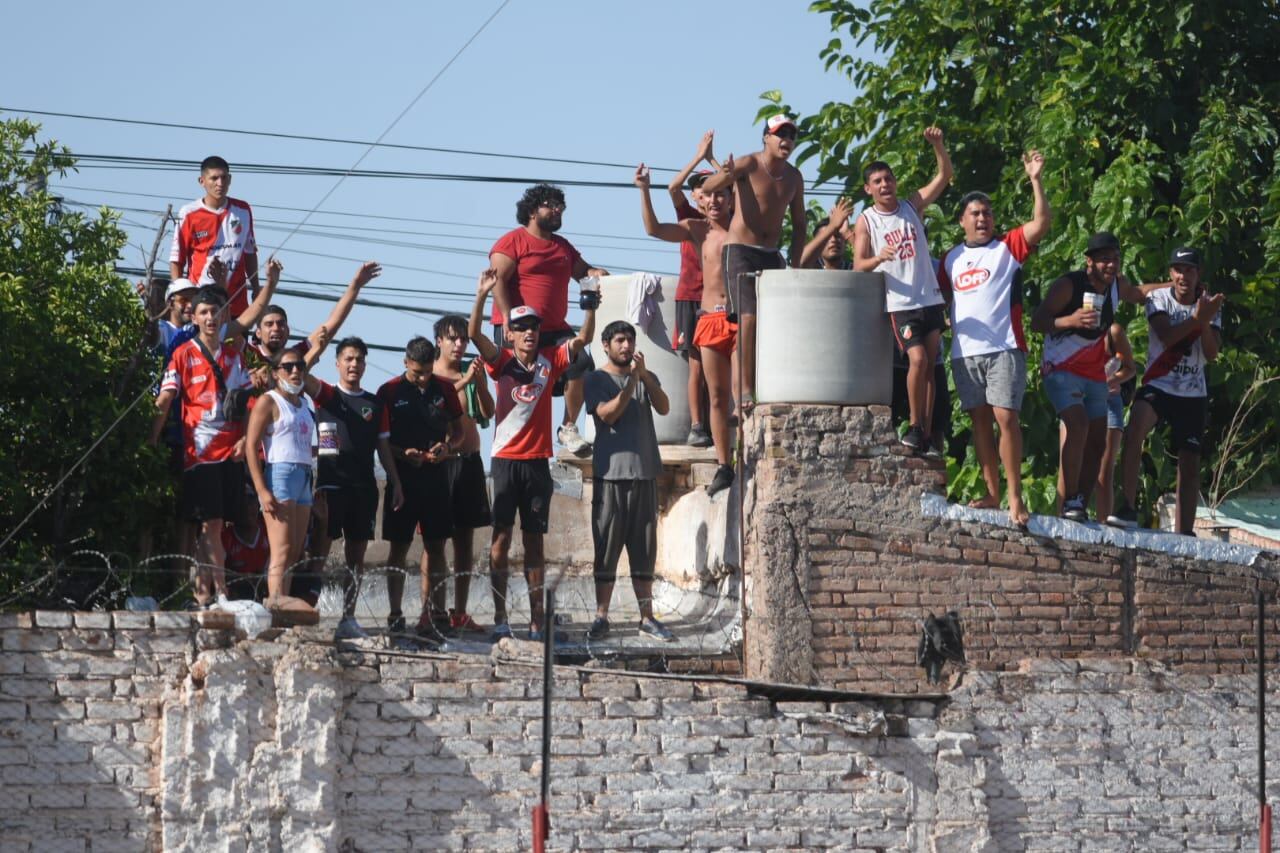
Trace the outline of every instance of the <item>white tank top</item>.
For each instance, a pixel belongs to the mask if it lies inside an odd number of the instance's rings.
[[[892,259],[879,265],[876,270],[884,274],[886,293],[886,312],[894,312],[944,303],[930,255],[925,229],[916,211],[907,201],[899,199],[898,209],[891,213],[880,212],[872,205],[867,205],[860,214],[867,226],[873,254],[879,254],[885,245],[895,246],[897,251]]]
[[[310,465],[312,461],[312,436],[314,429],[314,417],[305,404],[294,405],[282,394],[275,389],[267,392],[276,401],[279,416],[267,426],[263,442],[267,463],[293,463]]]

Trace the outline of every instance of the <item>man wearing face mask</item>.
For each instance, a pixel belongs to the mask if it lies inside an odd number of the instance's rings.
[[[641,615],[639,635],[668,642],[676,638],[654,615],[651,601],[656,550],[657,500],[656,480],[662,469],[652,414],[666,415],[670,403],[656,376],[646,369],[643,353],[636,350],[636,329],[625,321],[615,321],[605,326],[601,338],[608,364],[586,376],[585,403],[595,423],[597,437],[593,454],[592,529],[595,551],[594,566],[597,612],[586,638],[593,641],[603,639],[610,631],[608,612],[621,552],[626,549],[634,591]]]
[[[503,325],[510,309],[523,305],[532,309],[541,320],[539,348],[557,347],[576,336],[567,321],[569,279],[608,276],[608,271],[590,266],[567,240],[558,234],[566,206],[563,191],[549,184],[538,184],[528,189],[516,206],[516,217],[521,227],[508,232],[495,243],[490,252],[490,266],[497,271],[499,282],[494,292],[495,302],[491,320],[494,325],[494,340],[506,347]],[[552,396],[564,395],[564,418],[557,432],[558,443],[577,456],[586,456],[591,447],[581,436],[576,424],[583,402],[582,378],[594,365],[588,352],[581,350],[552,390]]]

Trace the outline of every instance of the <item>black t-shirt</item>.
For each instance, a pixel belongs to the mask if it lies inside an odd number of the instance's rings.
[[[363,390],[356,395],[322,381],[320,391],[315,398],[317,425],[328,422],[337,423],[338,455],[320,455],[317,485],[321,487],[375,486],[374,459],[378,438],[389,433],[387,410],[382,401],[372,393]]]
[[[425,389],[421,390],[402,375],[390,380],[379,388],[376,396],[388,409],[390,444],[401,449],[427,450],[446,439],[449,423],[462,415],[463,411],[457,394],[451,382],[432,375]],[[400,465],[399,469],[402,475],[408,466]]]

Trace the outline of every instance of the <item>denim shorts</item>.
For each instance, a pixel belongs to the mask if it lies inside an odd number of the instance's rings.
[[[265,474],[273,496],[279,502],[292,501],[301,506],[310,506],[313,502],[313,489],[312,468],[311,464],[280,462],[267,464]]]
[[[1125,406],[1123,398],[1121,394],[1117,392],[1108,396],[1107,403],[1107,426],[1108,430],[1123,430],[1125,427]]]
[[[1064,370],[1056,370],[1043,378],[1044,388],[1057,414],[1061,415],[1065,410],[1075,406],[1084,406],[1088,420],[1104,419],[1107,414],[1107,401],[1109,390],[1106,382],[1088,379]]]

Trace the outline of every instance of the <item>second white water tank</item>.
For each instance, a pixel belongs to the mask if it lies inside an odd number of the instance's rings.
[[[847,405],[890,405],[892,400],[892,332],[886,315],[883,277],[881,273],[790,269],[764,271],[757,282],[758,298],[756,362],[757,402],[821,403]]]
[[[686,362],[672,347],[672,338],[675,327],[675,295],[678,279],[672,276],[663,276],[651,299],[658,310],[647,328],[637,328],[637,349],[644,354],[647,369],[657,377],[670,402],[669,414],[662,416],[654,415],[655,430],[660,444],[682,444],[686,441],[691,424],[687,393],[688,367]],[[627,312],[628,300],[633,280],[633,275],[612,275],[600,278],[601,303],[596,313],[596,330],[589,348],[598,368],[604,365],[606,358],[600,343],[600,337],[606,325],[617,320],[631,321]],[[584,434],[588,441],[594,441],[594,420],[586,415]]]

